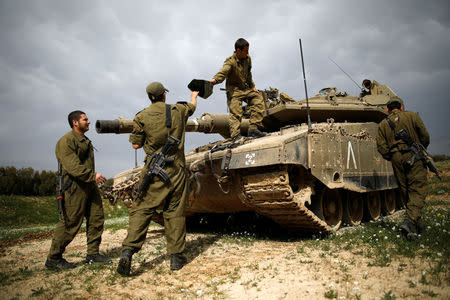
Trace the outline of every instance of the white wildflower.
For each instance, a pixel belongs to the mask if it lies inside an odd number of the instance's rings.
[[[438,252],[437,255],[437,256],[442,257],[442,253]]]
[[[203,295],[203,291],[201,290],[197,290],[196,293],[197,296],[200,297]]]
[[[389,238],[386,236],[384,236],[384,239],[387,240]]]

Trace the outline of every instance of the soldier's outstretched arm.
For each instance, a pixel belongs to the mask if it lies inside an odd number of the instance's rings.
[[[197,105],[197,97],[199,93],[198,91],[193,91],[191,94],[191,101],[190,103],[196,107]]]
[[[209,81],[213,84],[217,84],[223,82],[228,76],[228,75],[232,67],[230,62],[229,64],[229,60],[226,60],[222,68],[218,71],[216,75],[214,75],[212,79]]]

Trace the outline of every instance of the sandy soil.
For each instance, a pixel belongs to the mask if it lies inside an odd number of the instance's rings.
[[[439,286],[421,281],[423,272],[429,269],[429,261],[417,257],[413,259],[403,258],[394,261],[387,267],[368,266],[371,259],[360,254],[357,250],[333,252],[325,252],[309,239],[255,239],[248,235],[231,236],[208,233],[188,233],[187,255],[189,262],[182,270],[170,272],[168,258],[165,254],[165,241],[161,227],[155,226],[150,229],[143,250],[133,257],[132,276],[124,278],[116,274],[115,270],[120,254],[120,245],[126,234],[124,229],[116,231],[108,230],[104,233],[101,251],[113,259],[113,264],[107,266],[82,264],[85,253],[85,233],[80,233],[68,247],[65,256],[68,260],[79,264],[76,269],[60,272],[46,271],[44,264],[51,241],[50,237],[44,236],[38,240],[27,241],[1,249],[0,268],[1,276],[0,299],[27,298],[46,299],[50,298],[63,299],[71,298],[86,299],[185,299],[189,298],[208,299],[323,299],[327,298],[346,299],[395,299],[386,296],[394,295],[399,299],[423,299],[431,296],[435,299],[450,299],[450,287],[446,281]]]

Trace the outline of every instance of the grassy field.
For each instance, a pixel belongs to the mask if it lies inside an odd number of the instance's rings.
[[[55,298],[117,298],[170,299],[191,298],[214,299],[233,298],[263,298],[269,294],[274,298],[298,299],[308,297],[312,299],[447,299],[450,295],[450,159],[436,163],[442,173],[442,181],[430,174],[429,191],[424,210],[425,233],[415,242],[406,240],[400,234],[398,227],[402,218],[402,213],[360,226],[344,228],[333,234],[324,236],[300,236],[291,233],[244,230],[226,231],[211,227],[200,230],[189,230],[186,254],[190,263],[178,273],[171,272],[166,265],[165,242],[161,227],[152,226],[142,252],[135,254],[132,276],[126,279],[114,272],[120,253],[120,244],[124,237],[128,211],[126,207],[111,207],[108,202],[104,203],[108,231],[104,235],[104,248],[115,263],[111,265],[81,265],[73,270],[57,273],[45,270],[42,265],[49,246],[49,239],[11,247],[1,242],[21,238],[28,234],[51,233],[57,221],[56,203],[53,197],[40,198],[12,196],[0,196],[0,251],[8,254],[0,263],[0,291],[10,299],[35,297],[40,299]],[[80,261],[84,258],[85,240],[80,234],[66,255],[69,260]],[[293,283],[301,288],[292,289]],[[30,261],[25,264],[23,257]]]
[[[43,197],[18,196],[14,195],[10,196],[0,195],[0,244],[6,240],[17,239],[24,236],[31,236],[37,233],[51,232],[54,228],[58,220],[57,203],[55,197],[48,196]],[[108,201],[104,200],[103,205],[106,219],[105,228],[120,228],[127,225],[128,210],[122,203],[115,206],[111,206]]]

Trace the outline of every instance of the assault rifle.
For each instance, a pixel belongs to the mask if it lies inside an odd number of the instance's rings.
[[[58,162],[58,169],[57,180],[56,195],[57,205],[59,216],[59,220],[63,220],[63,207],[62,209],[64,198],[64,191],[63,180],[62,167],[61,163]]]
[[[147,166],[146,173],[138,189],[135,193],[135,201],[141,198],[143,194],[148,188],[154,177],[157,176],[164,182],[167,183],[170,179],[170,177],[164,169],[165,165],[169,163],[173,163],[174,159],[165,157],[170,151],[173,148],[178,146],[181,141],[173,136],[169,136],[161,152],[153,154],[150,158],[150,160]]]
[[[400,139],[407,143],[413,155],[410,159],[408,159],[407,163],[411,168],[417,161],[421,160],[424,161],[429,170],[436,174],[439,179],[442,180],[432,158],[427,152],[425,148],[422,144],[413,142],[412,138],[409,134],[404,128],[400,130],[395,132],[395,139]]]

